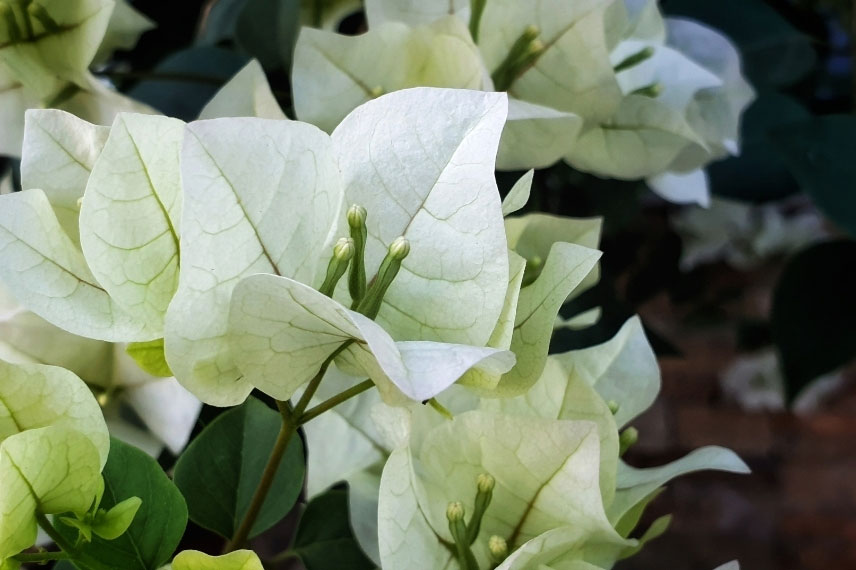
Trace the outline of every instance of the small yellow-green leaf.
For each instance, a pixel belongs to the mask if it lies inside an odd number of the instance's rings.
[[[131,343],[126,347],[126,351],[144,371],[154,376],[161,377],[169,377],[173,376],[164,355],[164,339],[160,338],[152,341]]]
[[[171,570],[264,570],[261,562],[254,552],[247,550],[238,550],[222,556],[211,556],[198,551],[188,550],[178,554],[173,561]]]
[[[92,531],[99,536],[107,540],[114,540],[123,534],[131,524],[143,501],[138,497],[130,497],[117,504],[107,511],[101,510],[96,516],[92,527]]]

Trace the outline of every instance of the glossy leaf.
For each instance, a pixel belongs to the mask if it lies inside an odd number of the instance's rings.
[[[175,469],[175,482],[186,498],[191,520],[229,539],[234,534],[247,510],[278,435],[282,421],[279,414],[254,398],[250,398],[243,405],[220,415],[203,430],[191,443],[180,457]],[[293,437],[280,464],[269,495],[249,535],[255,536],[275,524],[291,510],[303,486],[304,460],[302,444],[298,437]]]

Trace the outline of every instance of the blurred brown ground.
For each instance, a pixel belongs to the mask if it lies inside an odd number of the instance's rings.
[[[713,277],[706,288],[722,318],[711,320],[697,319],[697,307],[677,306],[663,293],[649,301],[639,310],[646,325],[680,349],[685,355],[660,359],[664,385],[658,402],[635,423],[640,432],[640,440],[627,457],[637,467],[664,463],[703,445],[722,445],[737,451],[754,471],[748,476],[702,472],[679,478],[655,501],[646,517],[649,522],[662,514],[673,513],[672,526],[664,536],[649,544],[637,557],[619,564],[619,570],[708,570],[733,559],[739,559],[743,570],[856,570],[856,374],[853,366],[846,371],[847,384],[812,414],[799,416],[784,412],[746,412],[724,398],[719,388],[719,374],[737,357],[737,320],[764,317],[768,314],[772,287],[781,264],[775,264],[750,272],[737,272],[724,267],[711,273]],[[724,290],[741,291],[737,296],[718,295]]]

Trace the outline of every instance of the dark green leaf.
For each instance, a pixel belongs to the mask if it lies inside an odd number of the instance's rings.
[[[52,568],[52,570],[77,570],[77,568],[71,561],[67,560],[61,560],[56,563]]]
[[[233,51],[212,47],[197,47],[174,53],[157,65],[153,73],[170,76],[169,80],[143,80],[128,91],[129,96],[152,106],[167,115],[189,121],[197,118],[200,112],[205,105],[227,81],[247,63],[248,57]],[[186,76],[186,79],[175,79]]]
[[[308,570],[369,570],[375,568],[375,564],[368,559],[355,540],[351,529],[348,505],[348,491],[344,489],[333,489],[314,498],[308,505],[300,520],[295,539],[293,549],[301,559]]]
[[[300,0],[247,0],[236,23],[236,38],[239,45],[259,61],[267,69],[274,69],[279,67],[290,68],[292,52],[300,26]]]
[[[759,203],[783,198],[798,191],[798,187],[781,155],[770,143],[771,131],[777,127],[809,119],[810,113],[793,98],[775,93],[764,93],[749,107],[743,118],[741,149],[740,156],[714,163],[708,168],[713,192],[717,195],[748,202]]]
[[[725,0],[711,1],[689,0],[666,0],[663,4],[664,10],[670,15],[686,16],[700,21],[717,29],[731,38],[741,51],[745,71],[754,86],[783,86],[793,84],[804,76],[813,68],[816,56],[809,37],[797,30],[771,7],[762,0]]]
[[[771,139],[783,154],[794,176],[820,209],[832,220],[852,236],[856,236],[856,116],[842,115],[819,117],[775,130]]]
[[[101,505],[105,509],[109,509],[124,500],[135,496],[140,498],[142,502],[128,530],[117,539],[108,541],[93,535],[92,542],[79,546],[84,557],[74,562],[81,569],[88,568],[87,560],[95,560],[100,563],[96,568],[105,566],[119,570],[155,570],[161,567],[172,555],[184,532],[187,519],[187,508],[180,492],[163,471],[156,461],[138,449],[113,438],[107,463],[104,470],[105,490]],[[77,530],[58,524],[58,530],[71,540],[76,539]]]
[[[249,506],[279,433],[281,422],[279,414],[255,398],[249,398],[244,404],[220,415],[205,428],[180,457],[175,468],[175,481],[187,500],[191,521],[228,538],[234,534]],[[295,504],[303,485],[305,466],[301,439],[294,435],[281,462],[269,494],[250,534],[254,536],[269,528],[284,517]]]
[[[199,34],[196,40],[197,45],[216,45],[220,42],[234,40],[237,21],[248,0],[217,0],[213,4],[205,17]]]
[[[791,401],[812,379],[832,371],[856,357],[856,253],[856,241],[840,240],[815,245],[801,252],[791,259],[781,275],[774,294],[772,313],[772,335],[779,352],[784,371],[788,396]]]

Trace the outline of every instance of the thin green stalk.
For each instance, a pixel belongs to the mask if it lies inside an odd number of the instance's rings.
[[[249,507],[233,537],[225,544],[223,552],[227,553],[240,548],[244,545],[267,497],[288,444],[300,425],[297,419],[302,416],[334,358],[354,341],[350,340],[345,342],[324,361],[315,377],[311,380],[306,390],[294,408],[288,402],[276,401],[282,418],[282,425],[276,441],[264,470],[260,481],[253,495]]]
[[[21,563],[40,563],[50,561],[69,559],[70,555],[63,551],[53,551],[49,552],[45,551],[44,552],[30,553],[23,553],[13,556],[13,559]]]
[[[305,424],[319,415],[352,398],[372,388],[374,384],[373,380],[368,379],[338,394],[310,409],[301,415],[298,419],[297,424],[301,425]]]
[[[478,43],[481,18],[486,4],[486,0],[471,0],[471,15],[469,25],[470,32],[474,43]]]
[[[311,400],[314,396],[326,372],[333,360],[354,341],[349,339],[333,352],[324,362],[315,377],[311,379],[306,389],[294,409],[294,413],[295,417],[301,417],[306,410]]]
[[[267,497],[289,442],[295,434],[298,427],[293,413],[286,404],[278,403],[283,420],[278,436],[262,475],[261,479],[255,491],[248,509],[234,535],[226,544],[223,552],[227,553],[243,547]]]
[[[49,520],[45,514],[37,511],[36,516],[37,523],[44,531],[69,558],[79,560],[94,570],[110,570],[108,567],[90,556],[82,554],[59,533]]]

